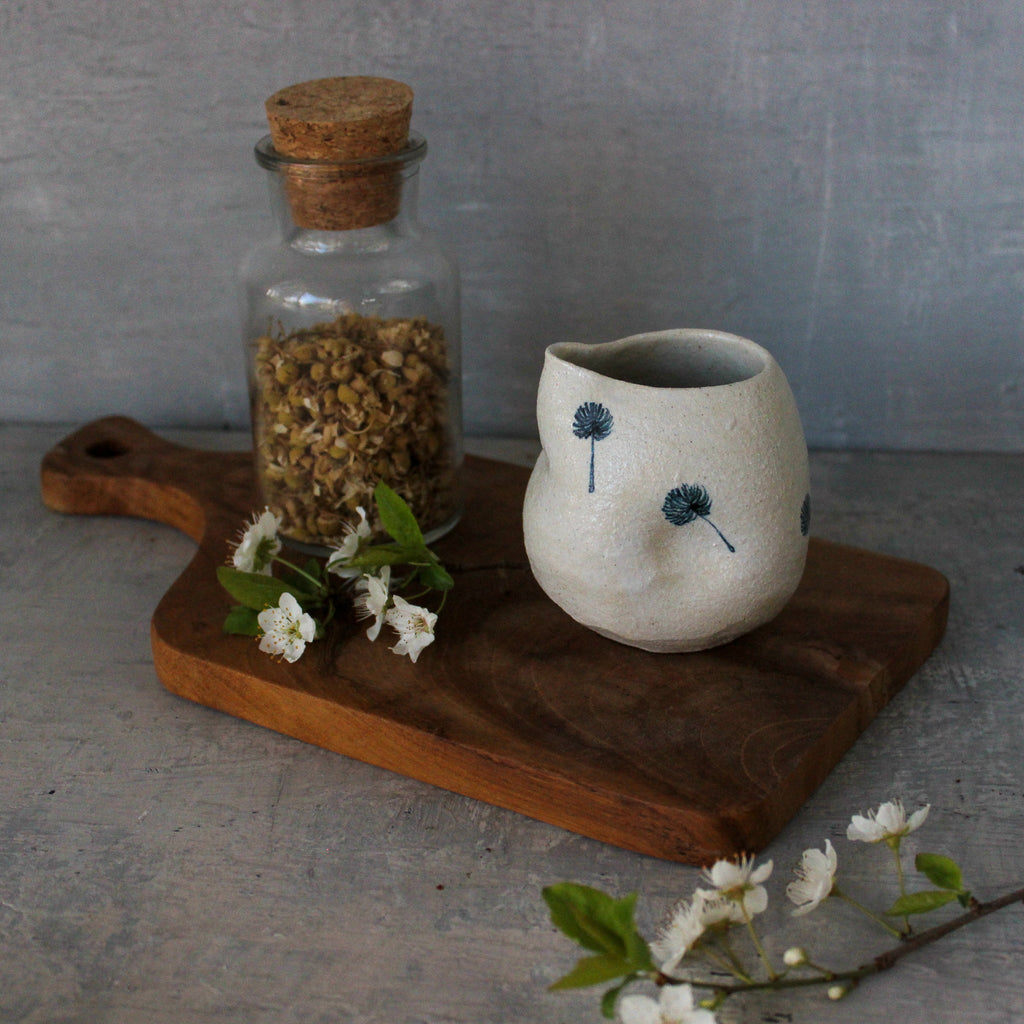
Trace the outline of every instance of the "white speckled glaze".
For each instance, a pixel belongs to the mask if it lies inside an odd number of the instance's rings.
[[[723,644],[771,620],[785,605],[800,581],[806,559],[809,498],[807,449],[795,401],[781,368],[765,349],[746,339],[712,330],[678,329],[635,336],[603,344],[556,343],[547,349],[536,403],[542,451],[532,473],[524,504],[524,534],[532,572],[548,596],[578,622],[614,640],[654,652],[694,651]]]

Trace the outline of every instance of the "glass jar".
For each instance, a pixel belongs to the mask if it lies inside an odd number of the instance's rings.
[[[279,235],[255,247],[244,264],[245,336],[256,473],[263,502],[282,519],[281,533],[296,547],[319,554],[338,543],[363,509],[376,527],[373,488],[383,480],[409,503],[429,543],[452,529],[462,512],[462,446],[459,283],[455,262],[417,219],[418,168],[427,151],[426,139],[410,131],[405,147],[390,155],[342,161],[296,159],[277,153],[268,134],[255,147],[256,160],[268,173]]]

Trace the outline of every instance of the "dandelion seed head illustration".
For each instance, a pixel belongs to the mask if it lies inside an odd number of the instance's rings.
[[[584,402],[575,411],[572,428],[574,434],[577,438],[590,440],[590,467],[588,492],[593,493],[595,489],[594,449],[596,441],[604,440],[612,431],[614,421],[611,413],[603,404],[595,402]]]
[[[699,484],[683,484],[667,492],[662,509],[665,518],[674,525],[684,525],[691,522],[698,517],[704,517],[710,513],[712,504],[711,499],[706,488]]]
[[[706,488],[699,484],[682,484],[667,492],[661,509],[666,520],[676,526],[684,526],[699,518],[703,520],[714,529],[730,553],[734,553],[736,549],[709,517],[712,505],[710,496]]]
[[[574,416],[572,429],[575,436],[582,439],[604,440],[611,432],[613,427],[613,417],[611,413],[603,404],[594,402],[585,402],[578,407]]]

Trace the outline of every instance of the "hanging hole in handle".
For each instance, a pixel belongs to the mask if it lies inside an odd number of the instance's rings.
[[[130,449],[124,442],[111,438],[95,441],[85,448],[87,456],[98,459],[112,459],[127,454]]]

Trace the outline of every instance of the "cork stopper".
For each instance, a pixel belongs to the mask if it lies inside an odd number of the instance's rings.
[[[414,91],[405,84],[390,79],[362,76],[348,76],[313,80],[281,89],[266,100],[265,107],[274,150],[285,159],[285,189],[294,219],[299,226],[319,230],[344,230],[384,223],[399,213],[401,182],[397,162],[387,159],[401,152],[407,144]]]

